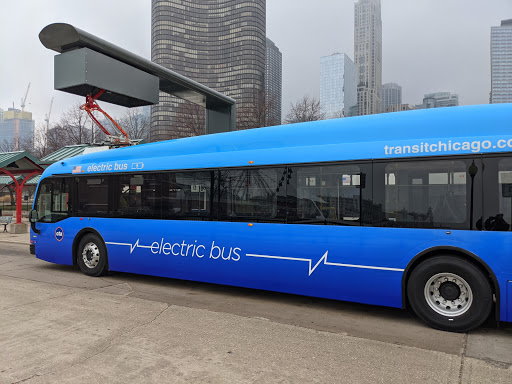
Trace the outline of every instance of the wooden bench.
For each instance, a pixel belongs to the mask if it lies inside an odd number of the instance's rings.
[[[6,230],[7,225],[11,223],[12,219],[12,217],[8,216],[0,216],[0,224],[3,224],[4,226],[4,231],[2,232],[7,232],[7,228]]]

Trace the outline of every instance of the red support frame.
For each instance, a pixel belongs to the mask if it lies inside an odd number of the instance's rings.
[[[26,176],[20,185],[14,174],[4,169],[0,168],[0,172],[2,172],[10,176],[14,183],[16,195],[16,224],[22,223],[22,192],[26,182],[31,178],[37,174],[43,173],[40,171],[34,171]]]

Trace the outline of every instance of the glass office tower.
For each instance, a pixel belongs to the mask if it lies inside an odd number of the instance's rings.
[[[326,118],[333,118],[350,116],[350,111],[357,103],[356,69],[352,60],[345,53],[336,53],[329,56],[320,57],[320,103]]]
[[[12,108],[10,108],[6,111],[0,111],[2,115],[0,123],[0,144],[5,146],[14,150],[22,150],[27,149],[33,145],[35,126],[35,122],[32,118],[32,114],[33,113]]]
[[[387,83],[382,85],[382,112],[390,112],[391,110],[387,111],[390,107],[395,106],[392,110],[395,110],[397,105],[398,106],[402,104],[402,87],[395,83]]]

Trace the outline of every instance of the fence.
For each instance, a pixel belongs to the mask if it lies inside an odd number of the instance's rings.
[[[6,213],[12,212],[13,215],[16,211],[16,204],[11,202],[0,202],[0,205],[1,215],[6,215]],[[31,210],[32,208],[32,202],[23,202],[22,205],[22,212],[25,213]]]

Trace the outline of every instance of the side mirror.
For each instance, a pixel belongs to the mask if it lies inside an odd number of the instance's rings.
[[[31,210],[29,215],[29,219],[31,223],[33,223],[37,222],[38,218],[37,211],[35,210]]]
[[[29,215],[29,219],[31,227],[34,233],[39,234],[40,234],[40,230],[37,229],[35,225],[38,219],[38,215],[36,210],[31,210]]]

